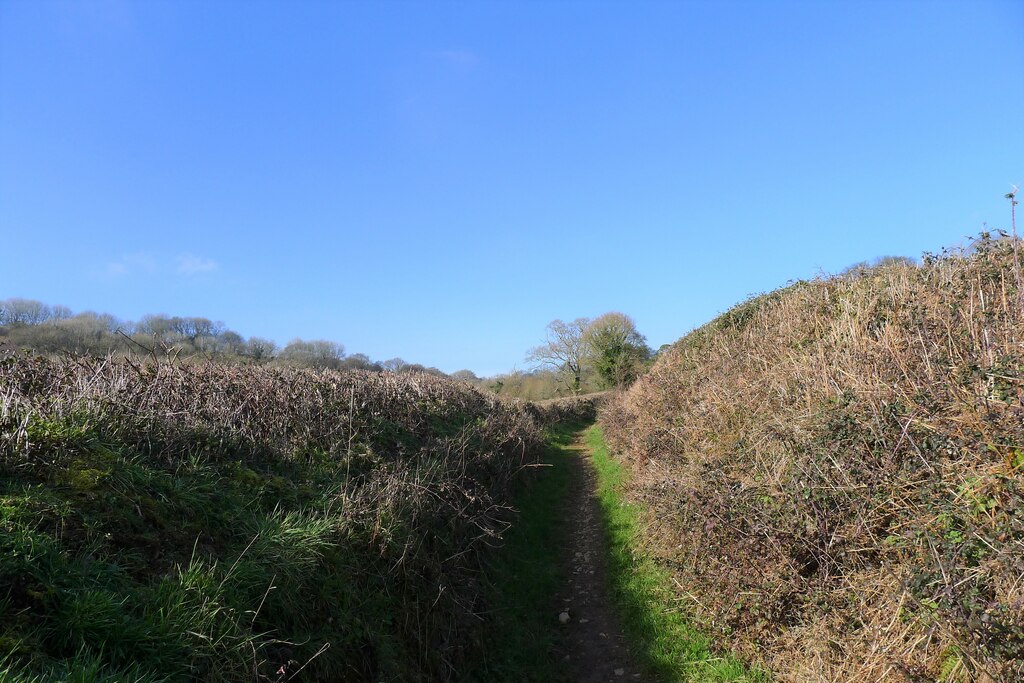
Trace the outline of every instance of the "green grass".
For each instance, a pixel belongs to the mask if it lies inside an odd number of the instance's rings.
[[[351,513],[363,491],[347,482],[344,458],[250,458],[244,462],[217,453],[174,464],[84,432],[70,435],[31,421],[36,439],[65,440],[45,452],[52,457],[47,467],[10,469],[0,452],[0,682],[87,681],[157,682],[275,680],[282,666],[290,673],[307,664],[302,676],[310,680],[436,680],[444,669],[439,646],[427,640],[436,633],[473,634],[475,627],[462,605],[448,605],[428,571],[440,567],[460,578],[458,562],[444,560],[466,550],[454,519],[423,504],[424,495],[455,479],[422,455],[415,475],[416,499],[377,505],[368,495],[360,518]],[[412,544],[406,537],[429,532],[431,547]],[[407,575],[395,569],[400,559],[411,567]],[[424,613],[413,613],[430,590]]]
[[[639,544],[638,509],[623,502],[621,492],[627,476],[625,470],[610,454],[599,426],[592,426],[585,434],[597,473],[598,496],[604,513],[609,539],[609,578],[613,595],[623,626],[635,652],[651,676],[660,680],[698,683],[731,682],[759,682],[768,680],[764,674],[748,670],[732,656],[717,651],[708,637],[693,626],[679,609],[672,607],[678,601],[670,586],[669,575],[652,560],[635,551]]]
[[[559,552],[566,522],[564,502],[572,479],[570,456],[564,451],[588,425],[584,424],[563,424],[549,430],[546,466],[531,473],[533,479],[516,500],[519,515],[505,535],[504,544],[486,569],[489,578],[487,626],[482,658],[464,675],[466,681],[565,681],[568,672],[551,656],[561,634],[551,610],[562,583]],[[675,603],[667,574],[648,559],[634,553],[639,541],[637,510],[623,503],[620,492],[626,477],[624,469],[610,456],[598,426],[584,431],[598,473],[598,493],[609,534],[609,575],[615,603],[632,646],[650,678],[664,681],[758,683],[768,680],[763,674],[749,672],[734,658],[715,651],[709,639],[687,621],[683,614],[665,606]]]
[[[546,434],[548,446],[544,466],[529,474],[533,479],[515,501],[519,513],[512,527],[506,532],[503,546],[493,559],[488,569],[489,580],[488,601],[491,606],[483,651],[485,657],[466,675],[466,680],[483,681],[559,681],[567,677],[560,661],[553,661],[552,652],[561,634],[552,613],[556,595],[562,585],[559,550],[565,529],[565,500],[572,476],[571,465],[564,450],[585,424],[562,424],[548,429]]]
[[[286,510],[283,497],[262,495],[260,488],[278,475],[266,473],[236,480],[237,464],[203,460],[169,473],[134,453],[90,443],[68,467],[52,466],[49,481],[11,475],[0,481],[0,681],[24,682],[49,680],[118,681],[248,680],[253,677],[253,651],[273,646],[266,634],[278,627],[298,643],[289,647],[298,661],[310,660],[321,642],[344,642],[359,618],[380,619],[377,606],[364,599],[357,609],[339,609],[355,589],[335,586],[330,595],[319,595],[334,578],[361,579],[353,562],[344,558],[345,541],[340,518],[323,513],[326,501],[311,499]],[[330,630],[315,627],[315,623],[331,623]],[[374,593],[363,581],[363,595]],[[306,476],[322,475],[307,467]]]

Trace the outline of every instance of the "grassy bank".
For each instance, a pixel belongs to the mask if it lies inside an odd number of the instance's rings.
[[[714,650],[711,641],[691,624],[680,609],[671,588],[671,576],[638,550],[642,541],[639,510],[623,501],[622,488],[628,473],[610,454],[599,425],[586,430],[586,438],[597,474],[598,494],[608,531],[610,556],[608,568],[612,590],[624,627],[636,653],[650,672],[662,681],[684,681],[698,683],[761,681],[764,677],[749,673],[739,662]]]
[[[602,409],[601,423],[611,448],[630,471],[626,497],[650,510],[644,545],[672,574],[675,596],[727,645],[787,681],[938,681],[944,683],[1024,680],[1024,342],[1024,311],[1011,239],[976,240],[969,251],[927,256],[921,265],[898,262],[790,286],[743,303],[675,343],[637,383]]]
[[[481,613],[488,612],[480,564],[509,520],[511,497],[519,471],[534,462],[542,444],[536,410],[492,399],[464,385],[429,376],[230,367],[214,365],[134,364],[111,360],[51,360],[19,354],[0,357],[0,679],[14,683],[34,681],[389,681],[457,679],[483,645]]]

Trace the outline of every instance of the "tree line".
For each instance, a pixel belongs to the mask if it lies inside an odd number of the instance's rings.
[[[445,376],[441,370],[396,358],[378,361],[362,353],[348,354],[343,344],[328,340],[295,338],[282,347],[272,340],[257,336],[243,337],[220,321],[194,316],[147,315],[136,321],[124,320],[108,313],[74,312],[67,307],[23,298],[0,299],[0,347],[30,349],[43,354],[150,354],[170,358],[205,358],[224,362],[266,364],[340,370],[364,370],[376,372],[421,372]],[[526,359],[534,366],[528,371],[515,371],[484,378],[464,369],[447,376],[505,396],[535,401],[629,385],[654,357],[631,317],[614,311],[592,319],[580,317],[568,323],[557,319],[548,324],[544,343],[530,350]]]
[[[564,391],[576,395],[589,391],[623,387],[633,382],[655,355],[647,344],[644,336],[638,331],[634,320],[623,312],[609,312],[592,319],[583,317],[570,321],[555,320],[547,324],[545,342],[529,351],[527,360],[533,363]]]
[[[347,354],[343,344],[327,340],[305,340],[297,337],[282,347],[270,339],[254,336],[246,338],[226,326],[223,322],[201,317],[157,315],[147,315],[136,321],[122,320],[110,314],[90,311],[75,313],[66,306],[52,306],[32,299],[11,298],[0,301],[0,347],[31,349],[41,353],[59,354],[64,353],[100,355],[132,352],[179,358],[204,357],[227,361],[259,363],[342,370],[351,369],[385,372],[423,372],[444,376],[439,369],[405,361],[399,357],[377,362],[363,353]],[[459,371],[472,376],[474,382],[479,379],[469,371]]]

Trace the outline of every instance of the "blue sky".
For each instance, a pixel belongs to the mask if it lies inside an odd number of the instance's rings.
[[[0,2],[0,298],[20,296],[133,318],[157,312],[218,318],[245,336],[327,338],[354,352],[488,374],[519,368],[549,321],[620,310],[633,316],[653,347],[670,342],[751,294],[887,254],[919,256],[989,227],[1009,227],[1009,183],[1024,184],[1024,8],[1021,2],[546,2],[376,3],[280,2]]]

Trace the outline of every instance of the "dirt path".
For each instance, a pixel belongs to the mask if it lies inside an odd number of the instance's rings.
[[[566,498],[567,511],[566,518],[569,530],[563,555],[566,582],[560,593],[555,610],[561,620],[569,619],[562,626],[565,632],[562,656],[574,681],[585,683],[641,680],[640,670],[630,652],[611,601],[606,564],[608,549],[600,505],[595,493],[596,478],[587,448],[581,434],[574,444],[565,449],[573,470],[572,484]]]

